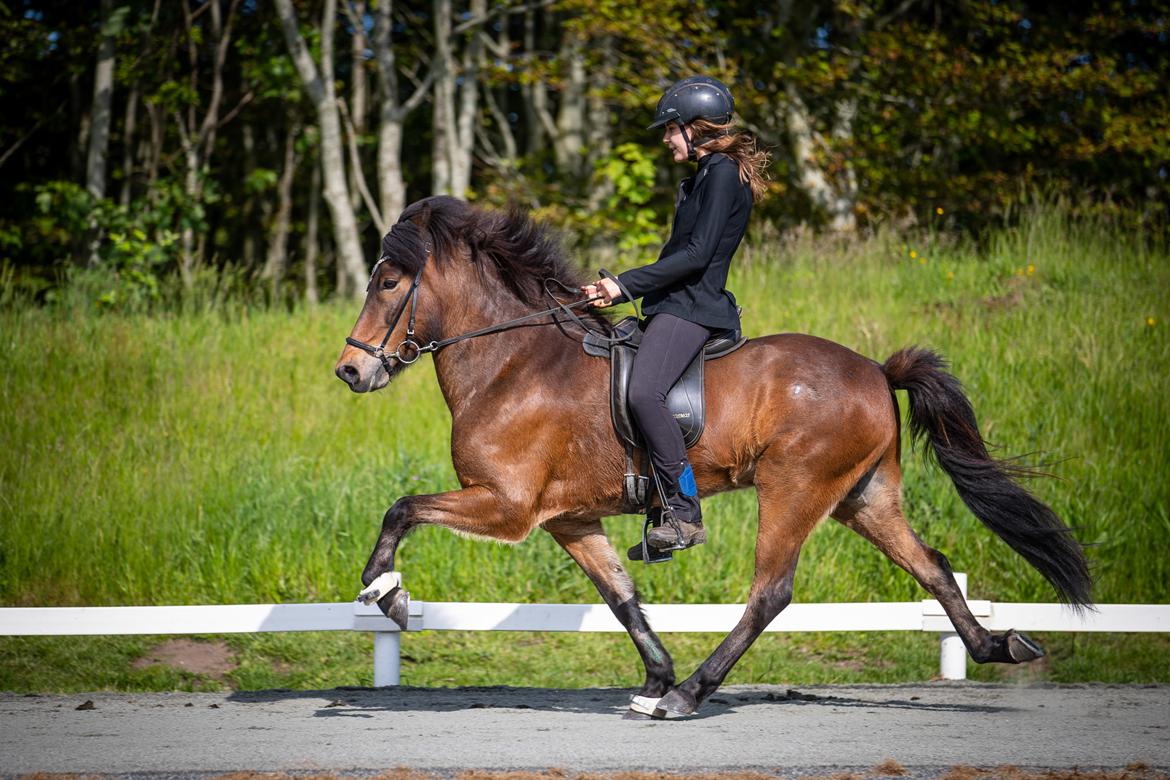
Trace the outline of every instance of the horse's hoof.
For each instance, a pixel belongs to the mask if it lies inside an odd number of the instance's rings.
[[[656,713],[663,713],[660,715],[656,714],[656,717],[677,717],[691,715],[697,711],[699,705],[690,695],[683,692],[679,688],[674,688],[658,701],[656,708]]]
[[[407,630],[409,611],[409,592],[401,587],[397,587],[378,600],[377,604],[385,616],[395,622],[403,630]]]
[[[401,572],[391,571],[380,575],[360,592],[356,600],[366,605],[373,604],[396,588],[400,588],[402,584]]]
[[[1032,661],[1047,655],[1042,647],[1025,635],[1017,632],[1013,629],[1008,631],[1004,636],[1005,644],[1009,657],[1013,663],[1023,663]]]
[[[628,714],[649,717],[654,717],[658,708],[657,706],[660,699],[656,697],[650,697],[639,695],[632,695]]]

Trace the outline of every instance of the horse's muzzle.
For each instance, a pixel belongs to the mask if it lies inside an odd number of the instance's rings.
[[[349,357],[343,356],[336,366],[335,373],[354,393],[365,393],[380,389],[388,384],[390,376],[379,362],[368,359],[363,355],[352,353]]]

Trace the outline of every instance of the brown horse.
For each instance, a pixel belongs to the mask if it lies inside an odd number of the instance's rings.
[[[602,518],[620,513],[624,454],[609,420],[608,362],[581,351],[582,330],[565,316],[547,314],[487,335],[456,341],[457,337],[549,307],[544,280],[554,278],[575,286],[582,282],[545,230],[521,215],[481,210],[451,198],[432,198],[410,205],[385,239],[358,319],[335,372],[356,393],[380,389],[423,351],[432,351],[439,384],[452,416],[452,458],[462,489],[400,498],[385,514],[379,537],[361,578],[365,585],[393,570],[396,548],[406,533],[424,523],[490,539],[520,543],[537,527],[547,531],[584,570],[631,637],[647,669],[641,692],[657,713],[693,714],[768,624],[789,604],[800,547],[819,520],[830,515],[874,544],[940,602],[975,661],[1018,663],[1044,655],[1036,644],[1016,631],[992,636],[970,613],[945,557],[919,540],[901,512],[900,420],[894,389],[908,390],[913,437],[924,437],[970,510],[1050,580],[1062,600],[1077,607],[1089,606],[1091,582],[1081,548],[1058,516],[1013,481],[1012,469],[988,455],[969,402],[935,353],[903,348],[881,365],[833,342],[807,335],[783,334],[750,339],[741,349],[706,366],[708,417],[702,438],[689,453],[701,495],[755,486],[759,500],[754,578],[744,616],[693,676],[676,685],[673,662],[641,612],[637,592],[603,530]],[[404,595],[398,587],[378,599],[383,611],[401,620]],[[590,327],[608,327],[608,320],[594,312]],[[391,355],[374,345],[402,345]]]

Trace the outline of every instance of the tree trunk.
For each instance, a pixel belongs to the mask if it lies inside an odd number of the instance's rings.
[[[579,35],[567,31],[561,47],[560,59],[566,68],[564,86],[561,93],[556,125],[557,132],[553,142],[556,162],[559,169],[579,181],[584,165],[583,149],[584,145],[586,74],[583,46],[583,41]]]
[[[123,130],[123,145],[122,184],[119,196],[119,204],[123,207],[128,207],[132,196],[132,187],[134,168],[134,152],[133,145],[136,128],[139,87],[136,80],[130,90],[127,101]]]
[[[244,226],[242,249],[242,260],[246,268],[253,270],[256,266],[256,236],[258,231],[252,228],[255,222],[256,198],[251,186],[252,176],[256,168],[254,131],[251,122],[246,122],[242,128],[242,145],[244,169],[244,178],[245,187],[241,209],[241,220]]]
[[[319,207],[321,183],[321,171],[319,161],[314,160],[312,170],[308,200],[308,209],[306,231],[304,242],[304,264],[305,298],[307,303],[314,305],[318,303],[319,297],[317,282],[317,263],[319,251],[318,235],[319,229]]]
[[[86,169],[86,188],[93,197],[100,200],[105,197],[107,160],[113,96],[113,75],[115,62],[116,26],[117,22],[114,18],[113,0],[101,0],[102,30],[95,72],[92,108]]]
[[[854,182],[852,193],[847,186],[840,189],[834,186],[818,159],[818,150],[824,150],[828,147],[813,125],[813,118],[793,86],[788,85],[785,109],[785,122],[792,147],[792,154],[796,171],[796,183],[807,195],[816,207],[826,213],[830,229],[836,232],[853,232],[856,228],[856,222],[853,212],[853,200],[857,188]]]
[[[333,52],[332,40],[336,13],[336,0],[325,0],[321,26],[321,42],[322,60],[319,72],[298,29],[296,16],[290,0],[275,0],[286,42],[305,88],[316,110],[320,129],[322,165],[325,195],[332,222],[339,274],[339,295],[361,296],[368,277],[368,270],[363,258],[356,221],[346,182],[342,135],[335,93],[332,62]]]
[[[434,0],[435,59],[433,65],[437,73],[434,88],[433,111],[432,170],[432,194],[452,194],[452,151],[457,139],[455,108],[455,81],[454,64],[451,49],[452,19],[451,0]]]
[[[382,0],[378,3],[373,42],[378,71],[379,124],[377,162],[379,201],[383,225],[390,226],[394,224],[406,204],[406,188],[402,172],[401,154],[404,122],[409,113],[419,106],[429,90],[437,72],[434,63],[424,81],[405,103],[400,104],[396,59],[391,39],[392,21],[392,0]]]
[[[483,50],[483,44],[479,28],[472,28],[468,33],[470,37],[464,51],[459,94],[459,107],[456,142],[451,150],[451,191],[456,197],[465,198],[470,186],[472,163],[475,144],[475,130],[478,119],[479,68]],[[471,0],[470,7],[471,19],[482,18],[486,13],[486,0]]]
[[[181,112],[175,112],[186,168],[184,180],[185,194],[191,204],[199,204],[202,200],[204,185],[202,175],[204,169],[209,166],[220,122],[220,111],[223,95],[223,73],[232,34],[232,27],[240,0],[231,0],[224,20],[219,2],[210,2],[210,42],[213,48],[211,82],[211,92],[202,120],[198,119],[196,104],[188,106],[185,120]],[[187,291],[193,287],[195,266],[201,261],[206,238],[204,233],[196,243],[192,225],[188,221],[180,231],[180,275]],[[183,6],[190,74],[190,87],[192,94],[198,94],[199,80],[199,44],[203,42],[204,36],[195,32],[194,23],[200,11],[192,11],[184,0]]]
[[[295,146],[295,142],[300,132],[300,123],[291,117],[285,138],[283,163],[277,190],[277,207],[268,235],[268,243],[265,263],[261,277],[269,282],[272,301],[277,299],[288,266],[288,237],[292,208],[292,186],[298,161]]]
[[[541,112],[547,113],[547,98],[545,89],[542,81],[526,79],[521,88],[525,111],[526,153],[530,155],[536,154],[543,150],[545,138],[541,116]],[[524,15],[524,56],[527,69],[531,72],[536,50],[536,9],[529,8]]]
[[[146,191],[151,199],[157,199],[158,191],[156,187],[161,160],[163,140],[165,129],[164,125],[165,119],[162,107],[156,103],[146,102],[146,108],[148,117],[150,121],[150,133],[146,164]]]
[[[596,73],[589,79],[590,87],[587,91],[587,104],[588,108],[586,170],[581,178],[591,181],[595,163],[609,155],[612,150],[612,124],[609,107],[604,98],[603,88],[610,83],[615,65],[615,56],[612,37],[607,35],[598,42],[600,67]],[[614,183],[607,177],[600,182],[589,186],[587,200],[590,211],[598,211],[614,191]]]
[[[368,46],[362,22],[365,16],[365,1],[357,0],[346,11],[355,22],[351,40],[351,77],[349,111],[356,142],[360,145],[360,137],[365,133],[368,122],[368,81],[365,66],[365,52]],[[351,206],[357,213],[361,205],[361,197],[356,179],[360,170],[351,170],[350,192],[351,196]]]

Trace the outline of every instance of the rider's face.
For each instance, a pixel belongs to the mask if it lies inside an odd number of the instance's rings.
[[[671,151],[675,162],[683,162],[687,161],[688,157],[686,142],[678,124],[671,121],[664,129],[663,142]]]

